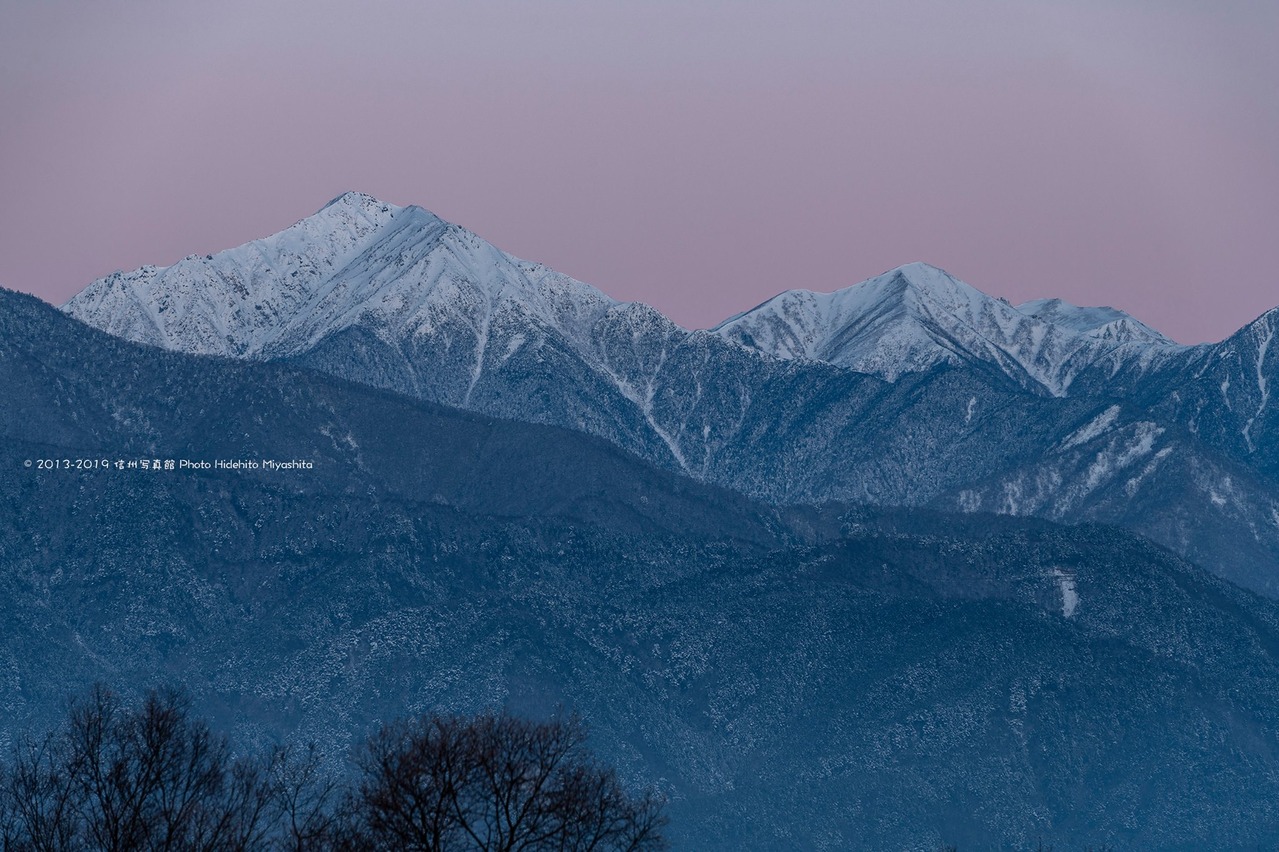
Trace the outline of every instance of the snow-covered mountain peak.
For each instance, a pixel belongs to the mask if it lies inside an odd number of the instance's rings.
[[[1174,344],[1174,342],[1159,332],[1122,311],[1109,306],[1087,307],[1077,306],[1058,298],[1028,301],[1016,307],[1022,313],[1064,328],[1102,340],[1123,343],[1136,341],[1160,344]]]
[[[95,281],[63,307],[74,316],[122,337],[180,351],[241,357],[274,357],[301,352],[349,326],[363,325],[382,335],[409,337],[448,325],[450,315],[482,335],[491,318],[522,316],[571,336],[589,336],[589,328],[617,302],[596,289],[540,265],[514,258],[462,227],[447,222],[420,206],[393,206],[365,193],[347,192],[281,232],[211,256],[193,256],[168,267],[148,267]]]
[[[522,351],[536,363],[549,351],[570,351],[613,379],[624,362],[658,370],[665,353],[690,334],[645,305],[621,303],[590,286],[538,264],[517,259],[465,229],[416,206],[398,207],[361,192],[347,192],[281,232],[214,255],[192,256],[168,267],[146,267],[96,281],[64,306],[74,316],[121,337],[180,351],[254,358],[293,357],[327,344],[382,347],[378,370],[404,370],[430,340],[451,358],[472,357],[475,371],[457,398],[468,403],[483,370],[500,368]],[[943,365],[994,367],[1025,388],[1061,396],[1079,373],[1100,364],[1109,375],[1129,364],[1145,369],[1177,345],[1114,308],[1081,308],[1053,299],[1016,307],[977,290],[939,267],[917,261],[835,292],[790,290],[705,332],[772,357],[820,361],[892,380]],[[627,393],[647,405],[652,401],[636,385]]]
[[[984,315],[999,315],[1000,325],[1006,325],[1014,321],[1012,315],[1015,309],[1005,300],[993,298],[942,269],[926,263],[916,262],[899,267],[884,274],[879,278],[900,279],[905,285],[902,295],[916,311],[932,312],[940,309],[965,322],[974,322]]]
[[[64,310],[89,323],[126,338],[167,348],[200,353],[240,356],[253,355],[311,300],[321,295],[349,263],[391,228],[393,222],[420,228],[439,220],[424,211],[398,207],[361,193],[349,192],[337,197],[315,213],[270,236],[212,255],[187,257],[168,267],[145,266],[131,273],[117,273],[94,282],[64,305]]]
[[[1087,331],[1127,316],[1122,312],[1109,306],[1091,307],[1082,307],[1074,305],[1059,298],[1049,298],[1028,301],[1017,306],[1017,309],[1023,313],[1080,331]]]
[[[988,296],[940,268],[920,261],[898,267],[858,284],[828,293],[817,293],[805,290],[791,291],[821,314],[822,320],[839,322],[859,314],[904,314],[913,315],[940,310],[960,316],[966,316],[986,310],[1001,312],[1011,311],[1011,307]],[[781,294],[779,300],[791,295]]]
[[[322,243],[330,242],[333,238],[350,233],[356,240],[383,226],[393,218],[404,213],[408,209],[381,201],[373,196],[358,192],[350,191],[338,196],[326,204],[315,213],[299,221],[289,228],[255,242],[276,241],[292,236],[318,240]]]
[[[319,212],[332,208],[340,210],[370,210],[377,207],[391,206],[369,194],[358,191],[352,190],[343,193],[334,198],[324,205]]]
[[[975,288],[952,275],[942,268],[923,262],[917,261],[900,266],[883,274],[881,277],[901,276],[911,288],[923,292],[963,294],[966,299],[971,293],[977,298],[989,298]]]
[[[861,283],[828,294],[801,290],[789,291],[714,328],[716,333],[775,356],[825,361],[894,380],[903,373],[927,369],[941,363],[958,363],[976,347],[985,356],[992,345],[987,338],[1007,339],[1026,318],[1006,303],[988,296],[939,268],[920,261],[899,267]]]
[[[1016,308],[1004,300],[991,297],[936,266],[914,262],[845,289],[825,294],[801,290],[784,292],[752,310],[727,320],[712,331],[776,357],[818,360],[878,375],[891,381],[906,373],[924,371],[939,365],[978,362],[994,365],[1020,384],[1061,396],[1080,370],[1128,345],[1173,349],[1180,347],[1150,328],[1114,308],[1079,308],[1059,300],[1043,300]]]

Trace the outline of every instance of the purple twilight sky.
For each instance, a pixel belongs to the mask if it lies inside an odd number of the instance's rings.
[[[706,326],[788,288],[837,289],[909,261],[925,260],[1012,302],[1047,296],[1124,308],[1185,343],[1219,339],[1279,302],[1279,8],[1273,0],[895,0],[891,2],[592,0],[304,0],[203,3],[169,0],[0,0],[0,283],[60,303],[99,275],[226,248],[281,229],[348,188],[428,208],[519,256],[541,261],[624,299],[647,301],[687,326]]]

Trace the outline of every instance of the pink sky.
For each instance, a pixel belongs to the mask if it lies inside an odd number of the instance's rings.
[[[838,289],[909,261],[926,260],[1012,302],[1050,296],[1123,308],[1185,343],[1220,339],[1279,302],[1279,58],[1279,5],[1272,2],[905,0],[890,3],[558,0],[404,0],[193,3],[155,0],[118,3],[0,2],[0,283],[60,303],[101,274],[226,248],[281,229],[348,188],[428,208],[519,256],[541,261],[621,298],[648,301],[683,325],[705,327],[788,288]]]

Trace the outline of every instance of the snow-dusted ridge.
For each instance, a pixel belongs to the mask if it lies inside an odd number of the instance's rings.
[[[1118,342],[1139,341],[1161,344],[1175,345],[1174,342],[1157,331],[1120,310],[1108,306],[1098,307],[1079,307],[1056,298],[1029,301],[1016,307],[1022,313],[1098,339],[1110,339]]]
[[[390,205],[368,195],[348,193],[279,233],[226,251],[99,279],[66,304],[65,311],[107,332],[173,350],[254,359],[287,359],[299,367],[500,418],[559,426],[598,436],[659,466],[778,503],[837,501],[995,512],[1125,524],[1252,586],[1279,595],[1279,581],[1265,573],[1279,558],[1279,406],[1272,404],[1279,361],[1279,308],[1219,344],[1183,347],[1117,309],[1040,300],[1013,307],[930,265],[914,262],[837,292],[787,291],[708,330],[685,330],[648,305],[621,302],[542,265],[523,261],[419,207]]]
[[[942,368],[978,368],[984,383],[998,373],[1035,396],[1068,397],[1078,376],[1089,375],[1081,394],[1110,393],[1116,376],[1128,387],[1188,350],[1114,308],[1080,308],[1054,299],[1013,307],[926,263],[912,263],[835,293],[790,290],[707,331],[688,331],[645,304],[618,302],[589,285],[503,252],[474,234],[419,207],[390,205],[362,193],[346,193],[280,233],[220,253],[99,279],[65,305],[66,311],[99,328],[133,340],[179,351],[256,359],[286,358],[352,380],[496,416],[564,426],[599,435],[656,463],[756,493],[809,497],[802,476],[787,478],[784,494],[773,494],[770,477],[738,481],[716,468],[761,439],[760,427],[794,402],[770,397],[769,377],[786,375],[794,361],[817,362],[895,382],[906,375]],[[1224,371],[1208,380],[1240,414],[1240,422],[1211,427],[1234,432],[1251,452],[1270,431],[1268,363],[1279,349],[1269,344],[1271,324],[1259,322],[1254,333],[1238,335],[1220,355],[1193,352],[1196,369]],[[1055,438],[1057,449],[1079,468],[1033,502],[1042,508],[1098,492],[1087,482],[1127,422],[1113,413],[1079,422]],[[895,490],[855,493],[858,499],[921,500],[931,491],[918,478],[889,474]],[[987,398],[969,389],[955,414],[966,430],[980,429]],[[1186,428],[1199,429],[1199,413],[1191,413]],[[807,423],[805,412],[783,414]],[[1164,449],[1137,443],[1146,454]]]
[[[149,267],[96,280],[63,307],[74,316],[119,336],[169,349],[246,358],[286,357],[308,351],[347,328],[364,327],[401,350],[406,341],[445,332],[456,350],[459,334],[469,336],[466,346],[474,350],[464,405],[487,365],[490,346],[497,342],[508,354],[553,335],[582,354],[640,406],[646,402],[632,379],[620,378],[603,353],[599,327],[610,314],[652,323],[640,306],[620,303],[589,285],[502,252],[474,234],[416,206],[398,207],[359,192],[348,192],[280,233],[210,256],[191,256],[169,267]],[[1111,308],[1079,308],[1057,300],[1040,300],[1015,308],[926,263],[911,263],[835,293],[790,290],[709,330],[712,335],[776,358],[820,361],[894,381],[904,374],[975,361],[994,366],[1023,386],[1060,397],[1080,371],[1099,364],[1148,364],[1183,348],[1129,316]],[[691,333],[662,316],[663,333],[686,337]]]
[[[63,307],[70,314],[121,337],[174,350],[249,358],[286,356],[307,350],[326,337],[358,323],[374,323],[388,337],[429,333],[442,314],[464,308],[481,338],[493,311],[512,300],[542,321],[579,334],[590,328],[602,313],[619,304],[596,289],[547,268],[509,256],[469,232],[417,206],[398,207],[359,192],[347,192],[284,231],[211,256],[191,256],[169,267],[149,267],[96,280]]]
[[[715,327],[715,333],[781,358],[799,358],[830,363],[894,380],[904,373],[924,371],[940,364],[960,365],[971,360],[994,364],[1014,380],[1063,396],[1077,373],[1122,349],[1145,350],[1141,355],[1170,354],[1184,348],[1127,315],[1112,308],[1080,308],[1058,300],[1031,302],[1016,308],[1005,301],[988,296],[940,269],[924,263],[911,263],[832,294],[793,289]]]

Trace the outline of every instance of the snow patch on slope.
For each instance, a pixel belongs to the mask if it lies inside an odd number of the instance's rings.
[[[1084,478],[1084,489],[1085,493],[1094,489],[1113,474],[1125,469],[1138,459],[1151,453],[1155,440],[1165,430],[1149,420],[1133,424],[1131,440],[1125,444],[1114,441],[1107,447],[1098,453]]]
[[[1172,447],[1164,447],[1158,451],[1154,455],[1137,475],[1129,479],[1124,486],[1125,492],[1129,498],[1135,497],[1137,492],[1142,485],[1158,467],[1160,463],[1174,452]]]
[[[1269,348],[1274,336],[1274,328],[1273,324],[1267,324],[1262,338],[1259,342],[1255,364],[1255,372],[1260,398],[1258,406],[1254,414],[1249,418],[1242,431],[1244,437],[1250,453],[1256,451],[1251,433],[1254,423],[1264,412],[1268,404],[1269,396],[1269,388],[1267,379],[1264,373],[1264,362]]]
[[[1102,434],[1112,426],[1120,411],[1120,405],[1112,405],[1087,424],[1066,438],[1061,445],[1063,449],[1068,449],[1090,441]]]
[[[1061,597],[1062,616],[1069,619],[1074,616],[1080,600],[1074,576],[1058,568],[1054,568],[1052,573],[1058,583]]]

